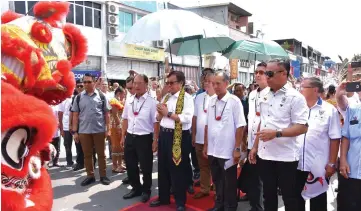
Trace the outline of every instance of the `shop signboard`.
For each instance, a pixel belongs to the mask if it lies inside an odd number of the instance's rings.
[[[147,60],[157,61],[164,62],[165,52],[164,54],[164,49],[156,48],[145,46],[141,46],[139,45],[122,43],[114,41],[109,41],[108,46],[109,55],[112,56],[116,56],[132,58],[138,59]]]
[[[238,59],[231,59],[229,60],[230,70],[230,78],[233,79],[237,79],[238,77]]]
[[[97,78],[101,76],[101,71],[97,70],[72,70],[73,74],[74,72],[75,80],[78,80],[83,78],[83,77],[86,73],[90,73],[91,74]]]

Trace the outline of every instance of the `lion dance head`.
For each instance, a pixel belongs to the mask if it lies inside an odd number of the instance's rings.
[[[53,203],[53,197],[50,177],[43,165],[44,161],[50,160],[49,144],[57,128],[57,122],[49,105],[56,105],[72,95],[75,85],[74,75],[70,70],[86,59],[87,47],[86,40],[78,28],[71,24],[66,24],[62,22],[68,13],[69,3],[65,2],[38,2],[33,9],[35,17],[25,16],[9,11],[4,13],[1,18],[2,23],[1,30],[1,133],[1,209],[8,211],[50,211]]]

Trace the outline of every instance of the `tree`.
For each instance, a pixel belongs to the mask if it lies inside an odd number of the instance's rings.
[[[354,54],[354,55],[351,61],[361,61],[361,54]]]

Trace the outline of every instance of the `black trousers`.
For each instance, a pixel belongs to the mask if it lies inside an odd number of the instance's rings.
[[[251,210],[249,211],[263,211],[263,186],[259,171],[259,165],[258,161],[259,159],[257,156],[257,163],[255,164],[250,164],[248,158],[242,169],[241,173],[238,179],[238,186],[242,191],[243,192],[247,193],[248,198],[251,206]],[[249,149],[248,152],[250,151]]]
[[[193,171],[199,173],[200,171],[200,170],[198,162],[196,153],[195,149],[196,148],[192,146],[191,151],[191,160],[193,168],[194,168]]]
[[[139,135],[134,135],[127,133],[125,143],[124,153],[127,170],[128,177],[131,185],[135,190],[144,192],[145,193],[151,193],[152,179],[153,155],[152,148],[153,136],[152,134],[137,136]],[[140,180],[138,162],[143,174],[143,185],[141,185]]]
[[[57,151],[55,156],[54,156],[52,161],[54,165],[55,164],[59,164],[58,163],[60,152],[60,137],[55,137],[54,139],[53,137],[51,144],[55,147],[56,151]]]
[[[84,155],[80,141],[77,143],[75,143],[77,156],[76,161],[77,165],[82,166],[83,168],[84,164]]]
[[[210,165],[211,173],[213,182],[216,187],[216,196],[215,208],[222,208],[226,211],[236,211],[238,203],[237,198],[237,164],[231,167],[226,170],[224,168],[224,164],[228,160],[211,156],[208,156],[208,160]]]
[[[345,178],[341,175],[339,179],[339,184],[338,193],[337,197],[338,211],[360,211],[361,209],[361,179]]]
[[[74,164],[72,158],[72,148],[73,138],[71,133],[69,132],[71,131],[64,131],[64,145],[66,152],[66,157],[67,165],[72,165]]]
[[[190,157],[189,157],[192,145],[191,140],[190,131],[186,130],[182,132],[181,155],[182,159],[178,166],[174,164],[172,157],[172,151],[174,130],[169,129],[161,128],[158,144],[158,173],[159,195],[159,200],[163,203],[170,203],[170,186],[172,188],[177,206],[185,206],[186,200],[186,191],[189,184],[189,174],[193,171],[190,163]]]
[[[259,158],[258,162],[259,164],[260,175],[263,182],[264,198],[264,205],[265,211],[278,211],[278,196],[277,191],[278,185],[282,191],[282,196],[284,203],[285,207],[285,211],[298,211],[300,206],[298,203],[298,198],[299,192],[297,189],[297,171],[298,161],[290,162],[286,162],[266,160]]]
[[[302,196],[301,193],[304,187],[308,177],[309,173],[310,172],[297,170],[297,187],[299,194],[298,199],[299,207],[299,211],[306,211],[305,205],[305,201]],[[325,192],[311,199],[310,200],[310,211],[327,211],[327,192]]]

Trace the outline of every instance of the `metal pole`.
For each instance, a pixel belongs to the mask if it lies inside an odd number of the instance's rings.
[[[202,55],[201,50],[200,39],[198,39],[198,45],[200,60],[199,70],[198,81],[198,86],[201,87],[200,80],[202,73]]]
[[[174,68],[172,58],[172,53],[171,48],[170,39],[168,39],[169,43],[168,41],[169,46],[170,56],[172,68],[174,71]]]

